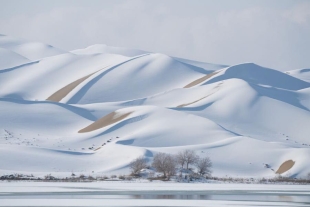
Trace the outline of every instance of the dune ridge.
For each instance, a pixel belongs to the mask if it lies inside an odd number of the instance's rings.
[[[122,114],[115,112],[113,112],[103,117],[86,127],[78,131],[78,133],[82,133],[89,132],[102,128],[115,123],[124,119],[132,113],[133,112],[124,113],[126,114]]]

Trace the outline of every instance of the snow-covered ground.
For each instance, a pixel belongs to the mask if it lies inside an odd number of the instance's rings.
[[[139,50],[97,45],[73,51],[64,51],[42,43],[35,43],[1,35],[0,41],[0,174],[22,173],[43,176],[50,173],[56,176],[68,176],[73,172],[77,174],[129,174],[128,164],[134,159],[142,155],[151,162],[155,153],[162,152],[173,154],[185,149],[191,149],[201,156],[208,156],[213,161],[213,176],[252,177],[274,177],[278,168],[288,160],[294,165],[281,175],[303,178],[310,172],[310,90],[309,69],[295,70],[286,73],[249,63],[230,66],[198,62]]]
[[[305,185],[262,185],[254,184],[250,185],[246,184],[213,184],[209,183],[201,184],[197,183],[191,184],[154,182],[150,183],[107,182],[87,183],[46,183],[24,182],[0,182],[0,206],[194,206],[215,206],[219,207],[230,206],[309,206],[310,200],[310,187]]]

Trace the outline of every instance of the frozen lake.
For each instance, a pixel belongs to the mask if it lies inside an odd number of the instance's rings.
[[[115,182],[74,183],[54,183],[32,182],[0,182],[0,206],[97,206],[198,206],[280,206],[310,206],[310,185],[280,185],[236,184],[224,184],[194,183],[190,184],[182,183],[137,183]]]

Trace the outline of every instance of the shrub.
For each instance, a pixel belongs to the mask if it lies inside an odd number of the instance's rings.
[[[95,180],[95,178],[93,176],[89,175],[88,178],[88,180]]]
[[[125,180],[131,180],[134,179],[130,176],[127,176],[126,175]]]
[[[57,179],[50,174],[46,175],[44,177],[45,180],[55,180]]]

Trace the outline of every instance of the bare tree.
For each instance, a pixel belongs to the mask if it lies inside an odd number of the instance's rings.
[[[133,174],[137,174],[143,169],[147,167],[147,163],[146,159],[142,156],[137,158],[129,164],[130,170],[131,168],[131,173]]]
[[[182,152],[177,153],[175,157],[177,164],[179,164],[183,170],[183,167],[185,163],[186,159],[184,155],[184,151],[180,151]]]
[[[157,153],[154,157],[152,165],[158,172],[162,172],[164,175],[164,177],[170,178],[170,176],[174,175],[176,171],[176,163],[175,158],[171,155],[164,153]]]
[[[204,158],[199,158],[196,162],[197,171],[200,175],[204,175],[211,176],[212,171],[211,170],[212,166],[212,162],[211,162],[210,158],[206,157]]]
[[[186,169],[188,170],[190,165],[192,165],[196,163],[199,158],[193,150],[186,150],[182,152],[181,153],[183,154],[184,164],[186,164]]]

